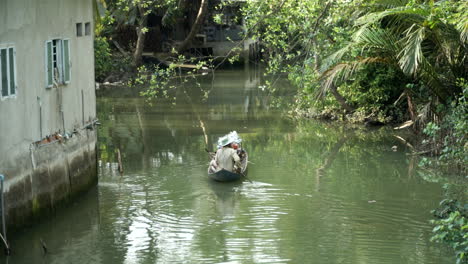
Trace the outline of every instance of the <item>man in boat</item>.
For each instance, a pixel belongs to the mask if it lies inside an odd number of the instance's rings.
[[[231,142],[231,147],[235,150],[236,150],[238,156],[240,157],[241,161],[242,161],[245,155],[245,151],[244,150],[240,148],[239,144],[237,142],[233,142],[232,144]]]
[[[215,159],[214,160],[216,164],[212,164],[215,165],[216,171],[223,169],[227,170],[231,172],[237,172],[234,170],[240,170],[241,166],[240,158],[236,150],[232,147],[233,141],[229,137],[223,138],[221,142],[220,141],[222,148],[218,149],[215,155]]]

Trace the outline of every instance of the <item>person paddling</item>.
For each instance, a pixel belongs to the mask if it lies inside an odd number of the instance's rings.
[[[215,156],[216,167],[217,171],[223,169],[227,170],[231,172],[234,172],[234,168],[240,168],[241,166],[240,158],[236,150],[232,147],[232,143],[233,143],[231,139],[227,137],[222,140],[221,143],[222,148],[218,149]]]

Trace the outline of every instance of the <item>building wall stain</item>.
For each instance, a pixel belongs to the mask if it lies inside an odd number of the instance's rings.
[[[10,233],[18,230],[23,227],[32,225],[37,221],[53,213],[58,209],[68,204],[74,198],[90,189],[97,181],[96,141],[97,137],[95,129],[92,131],[84,130],[82,134],[74,137],[64,142],[42,146],[33,150],[36,165],[34,169],[32,165],[27,169],[23,168],[17,170],[21,171],[21,175],[16,176],[15,182],[10,182],[8,187],[4,194],[5,199],[6,219],[7,227]]]

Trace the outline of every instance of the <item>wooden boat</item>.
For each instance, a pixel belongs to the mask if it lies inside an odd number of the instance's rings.
[[[208,174],[211,179],[220,182],[228,182],[237,181],[241,179],[242,177],[246,177],[247,174],[248,156],[247,152],[243,149],[240,155],[239,155],[241,159],[241,169],[240,173],[231,172],[224,169],[217,171],[213,170],[212,166],[209,166],[208,170]]]

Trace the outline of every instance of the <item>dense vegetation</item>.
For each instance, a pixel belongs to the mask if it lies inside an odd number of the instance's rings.
[[[381,112],[383,117],[389,117],[401,122],[407,118],[416,121],[432,116],[440,115],[437,110],[438,105],[449,105],[454,98],[461,95],[462,86],[457,83],[459,79],[466,79],[467,75],[466,47],[468,30],[466,11],[468,7],[465,1],[313,1],[309,0],[295,1],[280,1],[272,0],[263,2],[260,6],[254,2],[245,10],[250,34],[262,42],[270,73],[287,73],[290,80],[301,88],[300,106],[307,109],[322,110],[326,108],[333,108],[351,112],[376,115]]]

